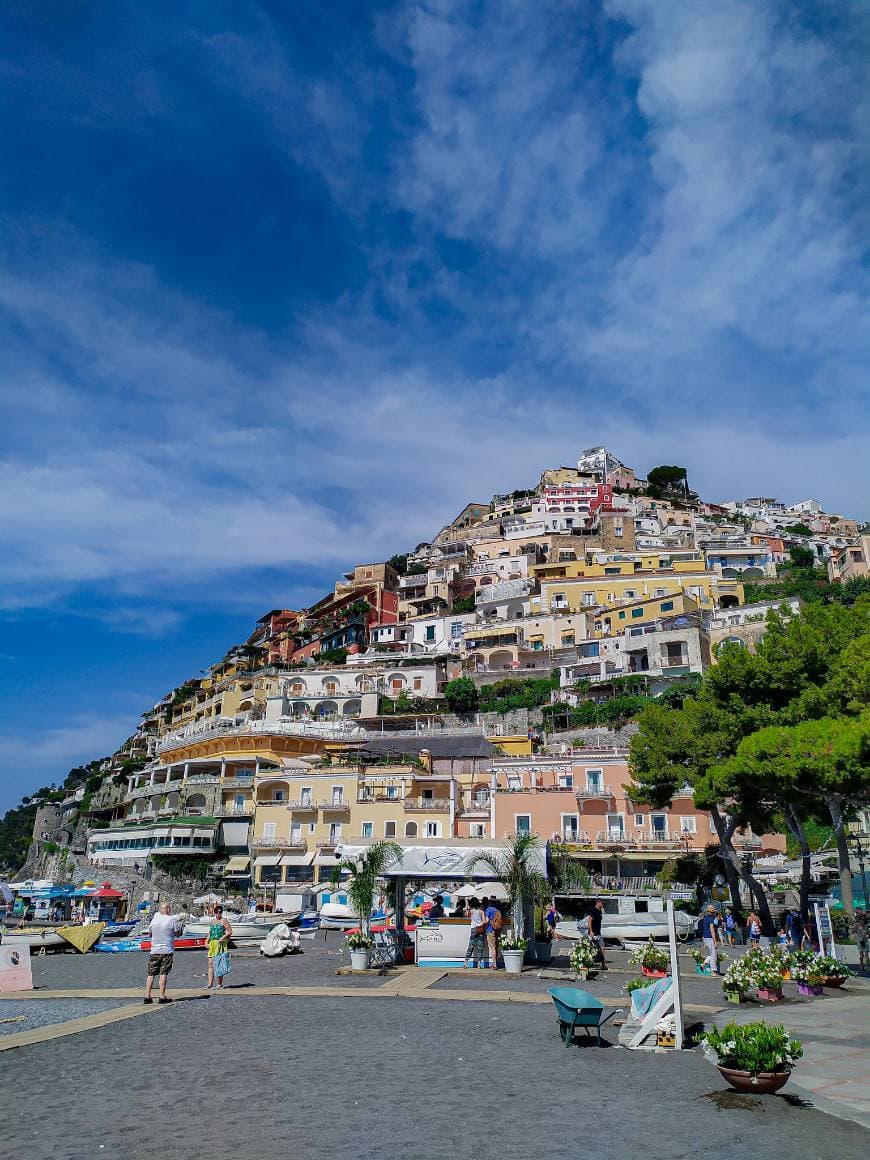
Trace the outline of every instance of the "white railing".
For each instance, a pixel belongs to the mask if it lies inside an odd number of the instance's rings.
[[[249,817],[253,815],[254,811],[254,803],[249,803],[244,805],[238,805],[218,808],[215,812],[215,816],[228,818],[233,817]]]
[[[450,805],[449,799],[430,799],[409,797],[404,799],[402,803],[405,810],[423,811],[444,812],[449,811]]]
[[[157,751],[161,752],[186,745],[211,736],[228,734],[237,735],[262,733],[295,736],[305,736],[322,739],[335,739],[360,740],[366,735],[359,725],[345,719],[317,721],[246,721],[238,724],[231,718],[219,718],[203,726],[189,727],[166,736],[158,742]]]

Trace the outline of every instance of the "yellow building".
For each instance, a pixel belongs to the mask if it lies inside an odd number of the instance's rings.
[[[675,593],[666,598],[657,597],[627,602],[620,605],[598,609],[593,620],[593,634],[597,637],[616,635],[632,627],[650,624],[663,618],[687,615],[700,612],[699,603],[682,593]]]
[[[543,580],[540,595],[530,597],[530,615],[550,612],[573,613],[602,609],[660,598],[682,595],[687,597],[703,610],[738,606],[744,602],[743,586],[739,582],[705,570],[696,562],[678,562],[668,571],[626,570],[626,561],[611,565],[598,565],[596,573],[575,578]]]

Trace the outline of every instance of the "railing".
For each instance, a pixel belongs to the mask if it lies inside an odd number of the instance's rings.
[[[215,784],[219,783],[221,779],[219,774],[194,774],[187,777],[187,779],[181,783],[189,785],[194,784]]]
[[[422,811],[445,812],[449,811],[450,805],[449,799],[435,798],[430,799],[410,797],[404,799],[402,803],[405,810],[418,811]]]
[[[181,779],[174,779],[170,781],[149,783],[135,788],[129,794],[130,800],[147,796],[152,796],[170,792],[177,792],[184,786],[185,782]]]
[[[316,840],[316,848],[321,849],[333,849],[343,841],[343,836],[339,835],[334,838]]]
[[[287,802],[271,803],[276,804],[286,805],[287,808],[291,809],[311,811],[316,811],[318,807],[318,803],[314,800],[309,798],[303,799],[290,799]],[[259,803],[262,804],[269,804],[267,803]]]
[[[321,800],[318,804],[318,808],[322,810],[333,811],[349,811],[350,807],[349,801],[336,801],[331,799]]]
[[[613,798],[615,795],[613,790],[603,784],[601,787],[574,787],[574,794],[579,799]],[[558,787],[562,789],[568,787]]]
[[[228,734],[237,735],[262,733],[295,736],[304,736],[326,740],[340,738],[350,740],[364,739],[364,731],[357,725],[346,719],[316,722],[306,721],[297,722],[281,721],[248,721],[237,724],[234,719],[220,718],[196,728],[190,727],[167,735],[159,741],[156,748],[158,753],[192,744],[211,736]]]
[[[652,836],[644,834],[633,835],[625,832],[599,831],[596,835],[596,843],[600,845],[617,845],[627,847],[656,849],[667,848],[678,848],[684,844],[684,838],[664,834]]]
[[[247,773],[243,774],[237,774],[234,776],[224,776],[224,784],[232,786],[249,786],[253,784],[254,780],[254,773]]]
[[[247,803],[243,805],[236,805],[225,807],[221,807],[215,810],[215,816],[220,817],[249,817],[253,815],[255,810],[254,803]]]
[[[282,846],[286,844],[284,839],[271,836],[255,836],[253,839],[253,846],[258,847],[271,847]]]

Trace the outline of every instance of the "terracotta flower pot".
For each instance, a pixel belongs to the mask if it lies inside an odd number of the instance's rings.
[[[655,979],[663,978],[667,976],[667,970],[659,970],[642,967],[641,970],[643,976]]]
[[[721,1065],[717,1065],[718,1069],[725,1080],[738,1092],[757,1094],[773,1094],[783,1087],[790,1077],[790,1069],[771,1073],[759,1073],[755,1076],[751,1072],[727,1068]]]

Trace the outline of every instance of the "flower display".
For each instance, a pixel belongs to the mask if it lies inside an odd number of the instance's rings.
[[[819,972],[823,977],[832,978],[850,978],[855,973],[845,963],[831,956],[826,955],[824,956],[817,956],[816,961]]]
[[[754,1075],[791,1070],[792,1065],[803,1055],[801,1042],[791,1038],[782,1025],[772,1025],[762,1022],[753,1022],[742,1025],[732,1021],[721,1029],[714,1028],[705,1034],[704,1041],[716,1056],[718,1064],[722,1067],[748,1072]]]
[[[517,937],[510,934],[501,939],[501,946],[502,950],[513,951],[526,951],[528,944],[528,940],[523,937]]]
[[[597,945],[588,937],[584,936],[577,941],[572,949],[569,958],[570,967],[575,971],[587,970],[599,961],[599,955]]]
[[[350,951],[358,951],[367,950],[373,945],[373,941],[372,937],[360,931],[352,932],[346,939],[345,944]]]
[[[723,977],[722,982],[723,992],[735,992],[743,995],[756,986],[755,978],[751,962],[747,964],[745,960],[747,956],[737,960],[729,966]]]
[[[643,988],[651,984],[648,979],[641,977],[637,977],[629,980],[625,985],[623,989],[627,994],[631,995],[633,991]]]
[[[791,964],[791,977],[795,982],[810,986],[817,986],[821,984],[826,974],[820,969],[818,957],[810,956],[809,962],[803,958]]]
[[[629,958],[630,964],[653,971],[666,971],[671,963],[669,949],[658,947],[651,938],[645,946],[634,951]]]

